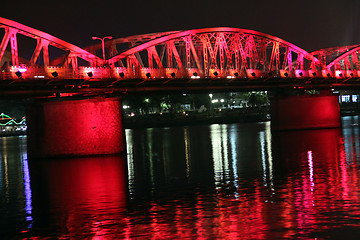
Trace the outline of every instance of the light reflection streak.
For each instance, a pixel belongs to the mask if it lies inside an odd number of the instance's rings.
[[[129,129],[127,129],[125,130],[126,138],[127,154],[128,180],[128,186],[129,192],[130,194],[134,193],[135,176],[134,163],[133,141],[133,135]]]
[[[125,239],[131,239],[131,234],[133,231],[133,227],[129,218],[127,217],[125,217],[124,220],[126,224],[126,226],[124,230]]]
[[[265,131],[263,131],[259,133],[259,137],[261,148],[261,152],[263,171],[263,176],[264,186],[268,186],[268,180],[270,183],[271,189],[274,190],[273,175],[273,163],[271,145],[271,134],[270,123],[266,123],[265,127],[266,127]]]
[[[9,181],[8,164],[8,158],[7,143],[7,138],[5,137],[6,138],[2,138],[2,147],[3,153],[2,153],[4,160],[4,167],[5,185],[5,198],[8,203],[9,199]]]
[[[314,185],[314,180],[313,176],[314,178],[313,165],[313,158],[312,151],[308,151],[307,154],[309,170],[309,177],[311,189],[311,193],[313,193],[315,184]]]
[[[197,239],[206,239],[206,231],[204,226],[206,217],[202,208],[202,205],[203,203],[200,197],[197,197],[197,203],[195,207],[196,215],[195,213],[196,220],[195,224],[196,228]]]
[[[223,125],[215,124],[210,126],[211,130],[211,140],[213,157],[214,169],[215,181],[216,185],[220,185],[225,178],[226,180],[226,174],[230,173],[229,172],[228,155],[228,141],[226,125]]]
[[[213,155],[214,171],[215,181],[216,185],[219,185],[223,177],[222,174],[222,165],[221,146],[221,142],[220,125],[216,124],[210,126],[211,135],[212,155]]]
[[[236,148],[237,144],[240,144],[237,142],[238,138],[239,140],[237,132],[238,133],[235,129],[232,129],[230,133],[230,143],[232,159],[233,177],[233,182],[235,189],[238,189],[239,186],[238,181],[238,177],[237,160],[237,153]],[[235,190],[235,198],[238,199],[240,195],[237,190],[236,192]]]
[[[184,128],[184,132],[185,146],[185,152],[186,164],[187,178],[189,178],[190,170],[190,161],[191,163],[190,159],[191,155],[190,154],[190,143],[188,129],[186,128]]]
[[[33,227],[32,226],[32,219],[33,221],[32,214],[32,192],[30,182],[29,166],[28,165],[27,154],[25,153],[23,153],[23,175],[25,190],[25,197],[26,203],[25,210],[27,214],[26,220],[30,223],[28,227],[29,228]]]
[[[147,129],[148,135],[147,133],[148,153],[149,160],[148,158],[150,165],[150,171],[151,185],[153,189],[155,186],[155,173],[156,169],[154,168],[153,157],[152,144],[153,144],[152,140],[153,134],[153,130],[154,129],[151,128]]]
[[[221,124],[221,134],[222,146],[221,150],[223,163],[223,170],[226,175],[225,175],[227,180],[228,179],[227,176],[229,173],[229,169],[228,146],[228,132],[227,125],[223,124],[222,126]],[[229,183],[228,181],[227,183]]]
[[[272,149],[271,142],[272,144],[271,133],[271,129],[270,122],[266,122],[265,128],[266,126],[265,135],[266,148],[267,152],[268,168],[270,183],[271,189],[274,190],[273,172],[273,162],[272,153]]]
[[[347,168],[346,165],[346,160],[343,151],[341,151],[340,154],[340,161],[341,179],[341,184],[343,189],[343,193],[342,195],[343,199],[347,200],[349,195],[348,178]]]
[[[21,136],[19,137],[20,145],[20,150],[22,155],[23,175],[24,184],[25,190],[25,198],[26,204],[25,208],[27,215],[26,220],[30,223],[28,227],[29,228],[31,228],[33,219],[32,216],[32,198],[31,181],[29,171],[28,159],[26,147],[26,138],[25,138]]]
[[[264,132],[260,132],[259,134],[261,149],[262,164],[263,170],[263,178],[264,186],[267,186],[267,175],[266,162],[265,145],[265,134]]]

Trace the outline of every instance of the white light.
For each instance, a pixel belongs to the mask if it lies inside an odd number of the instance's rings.
[[[236,78],[234,76],[227,76],[228,79]]]
[[[124,104],[123,109],[129,109],[131,107],[127,105],[125,105]]]
[[[34,78],[45,78],[45,76],[34,76]]]
[[[218,99],[214,99],[213,101],[212,99],[212,103],[216,103],[220,101]]]
[[[220,102],[223,103],[224,101],[224,99],[221,99]]]

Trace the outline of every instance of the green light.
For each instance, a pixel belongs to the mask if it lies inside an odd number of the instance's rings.
[[[0,126],[17,125],[24,125],[26,124],[26,120],[24,117],[19,123],[14,120],[14,118],[10,117],[10,116],[3,113],[1,113],[0,116],[0,120],[9,120],[5,123],[0,123]]]

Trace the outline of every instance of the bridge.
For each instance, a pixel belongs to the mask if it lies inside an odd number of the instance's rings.
[[[101,43],[83,49],[46,33],[7,19],[0,18],[0,28],[3,32],[0,48],[1,78],[0,91],[2,96],[13,94],[48,95],[65,92],[77,94],[85,92],[166,91],[216,89],[266,89],[291,88],[295,86],[310,88],[338,88],[358,85],[360,76],[359,55],[359,45],[323,49],[310,53],[282,39],[256,31],[236,28],[211,28],[148,34],[108,40],[104,44],[107,59],[100,58],[95,54],[102,51]],[[29,54],[19,54],[25,52]]]
[[[252,30],[224,27],[155,33],[108,40],[104,45],[99,43],[83,49],[49,34],[8,19],[0,18],[0,28],[3,32],[0,48],[0,96],[5,97],[46,97],[30,106],[27,116],[29,154],[37,157],[103,154],[110,154],[124,150],[124,142],[120,101],[119,94],[150,91],[165,92],[177,91],[242,90],[291,90],[299,88],[318,89],[327,89],[359,87],[360,78],[359,53],[360,45],[346,46],[322,49],[310,53],[303,49],[280,38]],[[337,97],[328,93],[324,93],[312,98],[301,96],[275,98],[272,103],[272,123],[274,128],[287,129],[299,128],[336,127],[340,126],[340,121]],[[85,118],[89,122],[83,126],[79,125]],[[63,96],[76,96],[78,99],[67,99]],[[97,57],[100,51],[105,58]]]

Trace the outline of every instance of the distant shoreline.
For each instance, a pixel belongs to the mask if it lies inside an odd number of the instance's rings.
[[[219,124],[236,123],[257,122],[261,122],[270,121],[269,114],[265,113],[251,113],[249,114],[236,114],[226,115],[228,114],[220,115],[221,114],[211,115],[179,116],[171,118],[164,118],[160,116],[143,116],[136,118],[126,118],[123,120],[125,129],[145,128],[164,127],[182,126],[193,125]]]
[[[5,132],[0,132],[0,137],[16,136],[26,135],[27,134],[26,131],[8,131],[10,132],[3,131]]]
[[[222,112],[204,113],[191,113],[187,115],[181,114],[172,115],[148,114],[141,115],[134,117],[124,117],[123,120],[124,129],[152,128],[171,127],[182,126],[197,125],[220,124],[241,123],[262,122],[271,121],[268,108],[255,108],[257,109],[233,110],[226,110]],[[360,109],[341,109],[341,116],[353,116],[360,115]],[[8,132],[0,132],[0,137],[17,136],[26,135],[26,131],[12,131]]]

